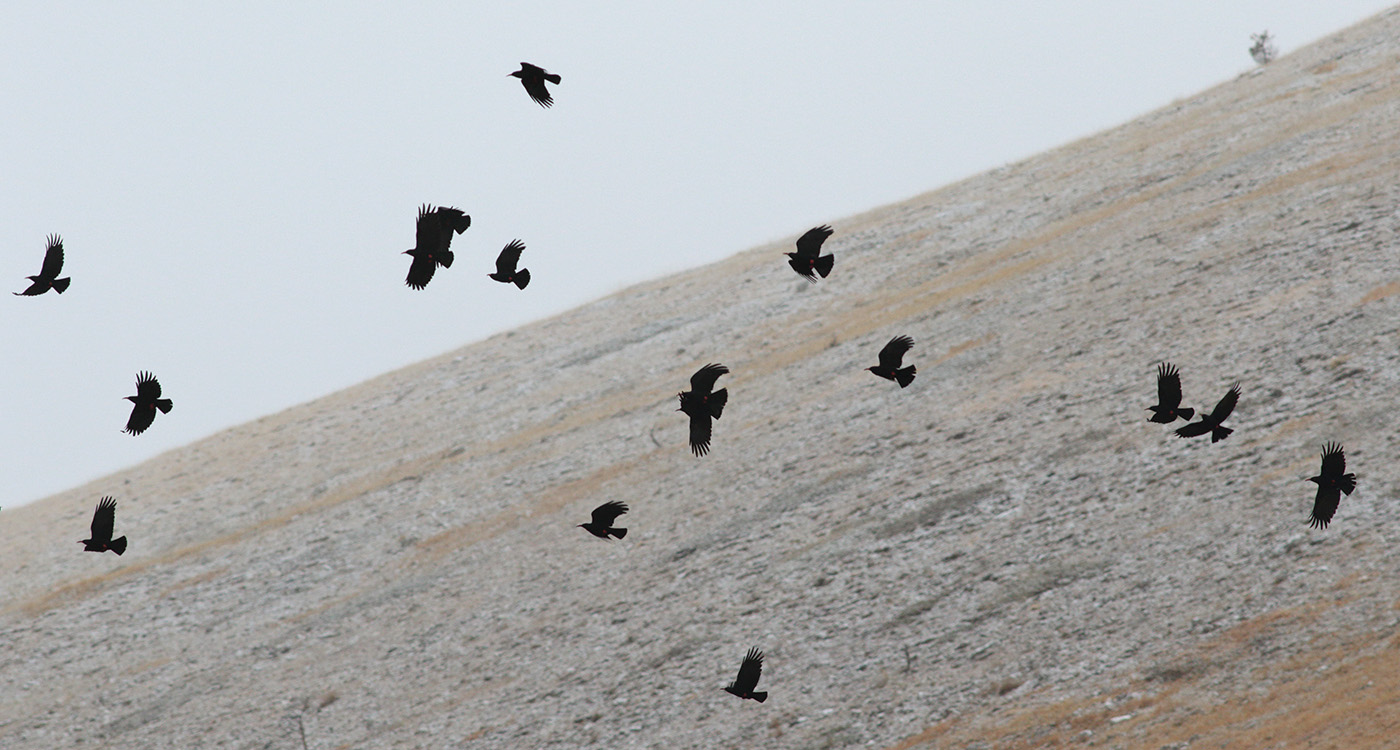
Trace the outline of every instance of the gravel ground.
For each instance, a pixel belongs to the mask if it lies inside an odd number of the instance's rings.
[[[226,432],[75,490],[3,513],[0,747],[132,747],[334,748],[542,748],[935,747],[950,722],[987,732],[958,746],[999,746],[997,717],[1065,705],[1099,705],[1096,721],[1131,724],[1143,701],[1169,690],[1188,708],[1239,700],[1287,679],[1289,658],[1400,633],[1395,406],[1400,390],[1400,157],[1400,12],[1392,11],[1129,124],[912,199],[832,223],[833,275],[811,286],[785,266],[786,242],[653,282]],[[1180,366],[1188,406],[1208,409],[1237,380],[1244,391],[1227,441],[1180,440],[1146,419],[1158,361]],[[706,362],[727,364],[730,399],[707,458],[692,457],[674,396]],[[1320,447],[1329,439],[1343,443],[1359,485],[1326,531],[1307,528]],[[123,558],[77,550],[98,496],[118,497],[117,528],[132,545]],[[912,335],[918,379],[905,391],[862,370],[894,334]],[[722,693],[750,645],[767,651],[762,705]],[[574,527],[608,499],[627,502],[627,539],[607,544]]]

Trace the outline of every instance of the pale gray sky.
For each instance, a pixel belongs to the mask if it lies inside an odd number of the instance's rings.
[[[0,341],[8,362],[0,371],[0,464],[6,480],[0,506],[31,501],[215,432],[652,278],[833,222],[880,204],[893,202],[1120,123],[1256,67],[1246,52],[1251,34],[1269,29],[1283,54],[1386,8],[1376,0],[974,1],[825,3],[557,3],[241,3],[220,9],[187,3],[36,3],[0,9],[0,290],[21,291],[40,267],[47,233],[63,235],[72,285],[64,296],[4,297]],[[459,206],[474,223],[454,244],[457,260],[420,293],[404,287],[416,207],[425,202]],[[138,369],[155,371],[176,407],[139,438],[122,434]],[[534,280],[523,292],[485,278],[500,247],[521,238]],[[510,73],[525,59],[564,76],[550,111],[535,105]]]

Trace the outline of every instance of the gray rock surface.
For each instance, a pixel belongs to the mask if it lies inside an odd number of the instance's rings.
[[[908,747],[939,721],[1107,692],[1131,680],[1149,686],[1187,680],[1207,701],[1251,688],[1251,670],[1336,638],[1397,632],[1396,404],[1400,402],[1400,14],[1391,11],[1217,87],[1112,130],[909,200],[833,223],[834,274],[810,286],[785,265],[788,240],[635,288],[218,435],[42,502],[3,511],[0,747],[300,748],[339,748]],[[1226,442],[1182,441],[1146,419],[1159,360],[1180,366],[1188,405],[1207,409],[1237,380],[1244,390]],[[674,395],[708,361],[729,365],[730,401],[707,458],[692,457]],[[1325,440],[1341,441],[1360,485],[1325,531],[1307,528],[1319,453]],[[117,532],[131,538],[126,556],[83,554],[76,545],[101,494],[118,498]],[[911,334],[918,379],[905,391],[862,370],[893,335]],[[763,706],[722,693],[750,645],[766,650]],[[626,540],[606,544],[575,528],[599,502],[626,501]],[[1228,648],[1206,647],[1239,625],[1301,611],[1306,626],[1267,629]]]

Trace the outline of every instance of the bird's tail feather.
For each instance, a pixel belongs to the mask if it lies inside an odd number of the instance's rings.
[[[557,74],[547,74],[543,77],[548,81],[557,85],[561,83],[561,76]]]
[[[766,699],[768,695],[766,691],[760,692],[752,692],[751,696],[756,702],[763,703]]]
[[[716,419],[721,417],[723,409],[727,402],[727,389],[722,388],[714,392],[707,403],[712,417]]]
[[[171,399],[159,399],[154,403],[162,413],[169,413],[174,405]]]
[[[895,377],[901,388],[906,387],[914,380],[916,373],[916,367],[911,365],[904,368],[895,370]]]
[[[1233,431],[1231,428],[1220,426],[1212,428],[1211,433],[1212,443],[1214,443],[1227,438]]]
[[[51,284],[53,289],[60,294],[66,290],[70,284],[71,278],[62,278],[56,279]]]
[[[113,539],[109,544],[109,548],[119,556],[123,554],[127,546],[127,538],[124,536]]]
[[[453,252],[449,250],[442,252],[438,261],[440,265],[446,268],[450,268],[453,262],[455,257]]]
[[[1191,408],[1178,408],[1177,413],[1183,418],[1189,421],[1195,416],[1195,410]]]
[[[818,257],[815,263],[815,269],[823,278],[827,277],[833,268],[834,258],[834,253],[829,255]]]
[[[528,269],[520,269],[515,276],[514,283],[523,291],[529,283],[531,277]]]
[[[1348,473],[1343,475],[1339,481],[1339,487],[1348,496],[1355,490],[1355,474]]]
[[[621,539],[625,537],[627,533],[627,528],[613,528],[608,531],[617,539]]]

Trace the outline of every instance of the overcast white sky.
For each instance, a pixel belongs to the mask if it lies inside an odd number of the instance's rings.
[[[605,295],[629,284],[711,261],[831,222],[875,206],[899,200],[1117,124],[1251,69],[1250,34],[1269,29],[1283,54],[1386,8],[1378,0],[1124,0],[758,3],[749,1],[697,3],[239,3],[212,9],[201,3],[8,3],[0,17],[0,291],[22,291],[41,265],[46,234],[63,235],[72,285],[63,296],[1,298],[0,506],[31,501],[229,427]],[[416,207],[425,202],[459,206],[474,223],[454,244],[457,260],[420,293],[404,286]],[[123,434],[136,371],[156,372],[176,407],[139,438]],[[524,292],[486,279],[500,247],[521,238],[534,281]],[[525,59],[564,76],[551,110],[535,105],[510,73]]]

